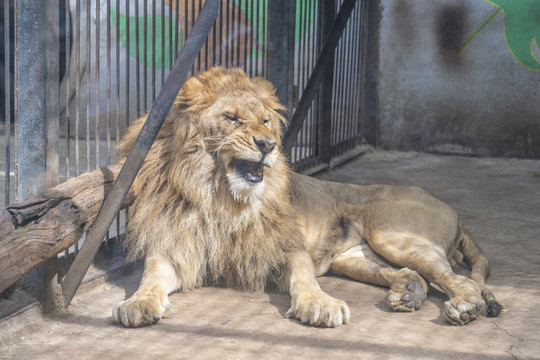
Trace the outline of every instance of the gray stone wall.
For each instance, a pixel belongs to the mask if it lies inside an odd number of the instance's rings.
[[[381,0],[381,14],[379,68],[379,145],[389,149],[412,150],[497,156],[510,156],[540,158],[540,50],[540,0],[505,1],[499,0]]]

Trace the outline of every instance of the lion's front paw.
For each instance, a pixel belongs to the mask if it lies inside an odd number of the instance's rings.
[[[113,317],[114,321],[127,327],[136,327],[155,324],[161,319],[166,308],[170,308],[170,306],[167,299],[164,307],[161,303],[158,296],[153,294],[147,295],[139,295],[135,294],[129,299],[116,305],[113,309]]]
[[[286,313],[286,318],[295,318],[306,324],[314,326],[319,326],[336,327],[342,324],[348,324],[350,316],[350,310],[345,302],[334,298],[321,291],[317,291],[309,294],[301,295],[292,303],[292,307]]]
[[[388,298],[390,305],[394,310],[410,312],[420,309],[426,299],[427,286],[423,278],[418,273],[407,268],[403,268],[398,272],[398,276],[391,286],[391,288],[388,293]]]
[[[485,302],[479,298],[473,298],[466,300],[461,297],[455,297],[446,302],[445,303],[445,308],[444,313],[447,321],[454,325],[464,325],[474,320],[481,314],[485,307]]]

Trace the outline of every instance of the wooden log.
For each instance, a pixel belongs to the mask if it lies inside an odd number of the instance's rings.
[[[0,291],[4,290],[23,275],[69,247],[77,242],[81,237],[92,225],[108,192],[121,169],[121,165],[114,165],[81,175],[46,191],[37,197],[6,207],[0,216]],[[129,206],[134,200],[131,192],[124,201],[122,208]]]

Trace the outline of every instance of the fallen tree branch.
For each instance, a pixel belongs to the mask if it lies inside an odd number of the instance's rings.
[[[121,169],[121,165],[115,165],[90,172],[71,179],[53,188],[47,190],[39,196],[20,203],[10,205],[4,209],[0,217],[0,291],[4,290],[23,275],[69,247],[77,242],[81,237],[92,225],[108,192]],[[121,208],[125,208],[133,202],[134,198],[130,193],[124,201]]]

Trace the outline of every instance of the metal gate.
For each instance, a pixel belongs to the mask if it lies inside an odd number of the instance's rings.
[[[0,176],[4,205],[30,197],[49,187],[85,172],[113,163],[115,147],[126,128],[133,120],[147,113],[164,83],[204,2],[199,0],[4,0],[0,17],[3,23],[0,51],[1,70],[0,154],[3,172]],[[266,77],[275,84],[280,98],[288,108],[290,116],[296,111],[335,19],[345,1],[299,0],[221,0],[219,15],[192,69],[194,75],[213,66],[241,67],[250,75]],[[338,157],[353,152],[363,139],[362,128],[368,18],[373,1],[357,0],[324,77],[289,154],[291,163],[298,171],[311,172],[328,167]],[[63,273],[77,251],[76,244],[50,264],[44,276],[50,278]],[[124,216],[121,212],[111,229],[108,241],[120,238],[123,232]]]

